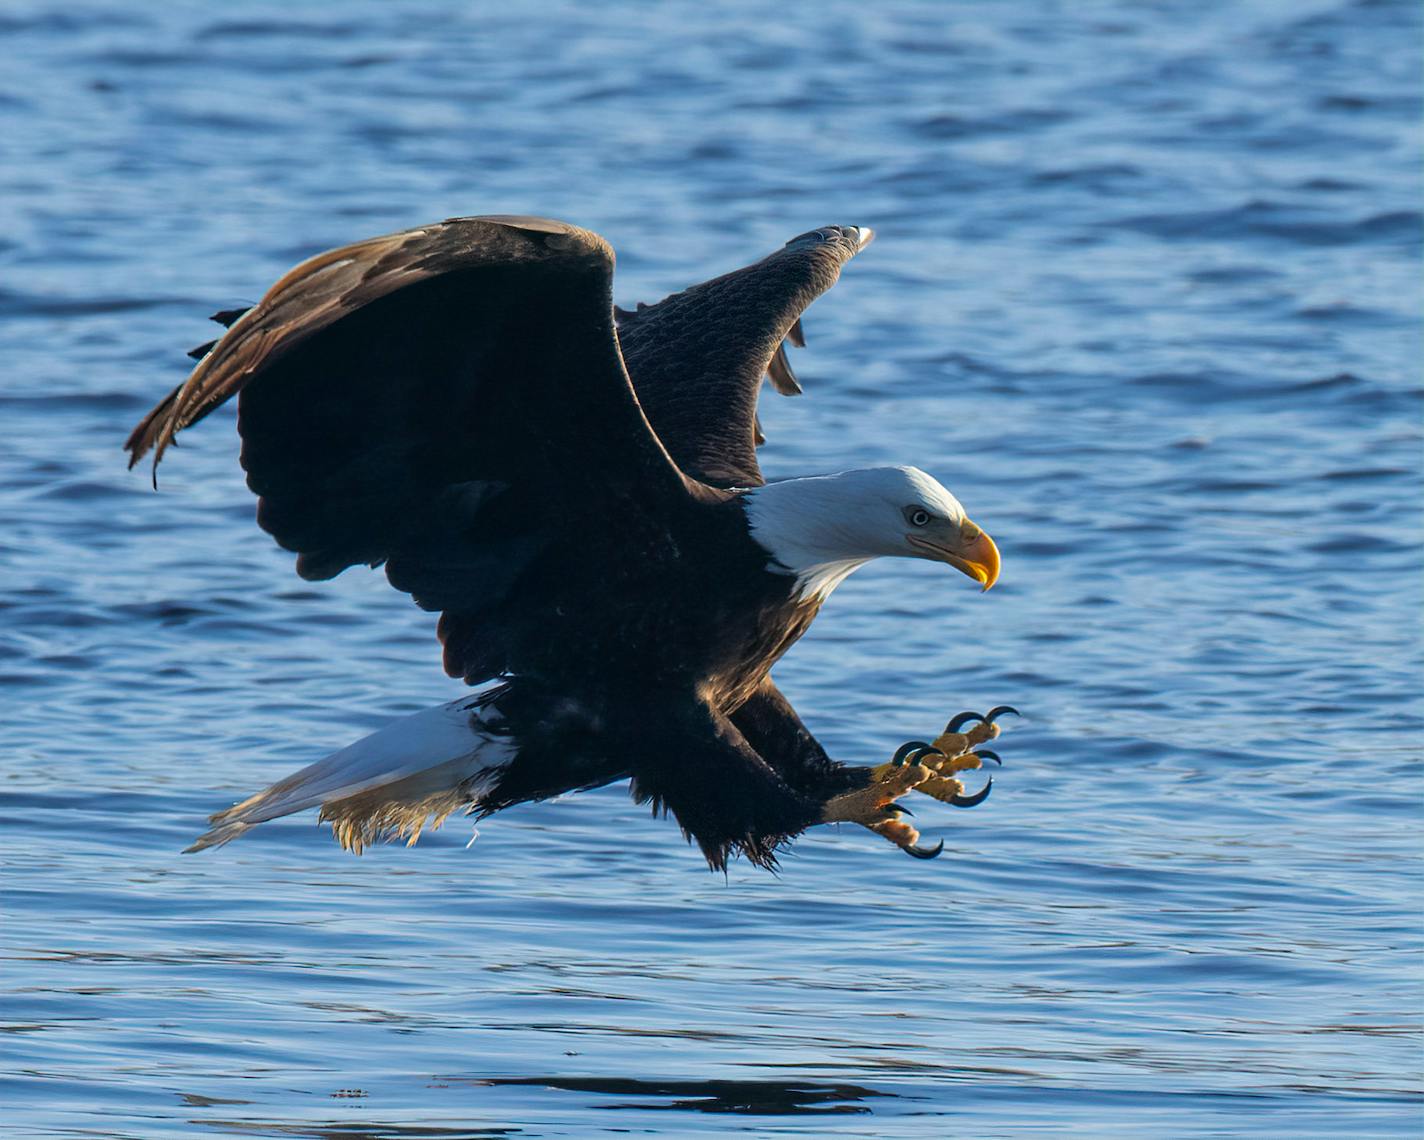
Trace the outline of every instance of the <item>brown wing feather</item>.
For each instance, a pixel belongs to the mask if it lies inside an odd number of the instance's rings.
[[[656,304],[618,313],[618,331],[627,367],[648,417],[673,458],[689,475],[718,487],[753,486],[763,482],[755,449],[762,440],[755,409],[763,375],[785,396],[802,392],[785,353],[785,342],[804,347],[800,318],[807,305],[836,282],[842,266],[871,240],[872,232],[864,227],[830,226],[794,238],[782,249],[755,264],[672,295]]]
[[[427,609],[439,609],[448,670],[473,681],[510,669],[535,668],[548,648],[539,622],[572,597],[583,601],[616,583],[644,586],[676,552],[676,529],[696,495],[645,421],[619,356],[610,300],[612,252],[600,237],[561,222],[516,218],[459,218],[318,254],[280,279],[259,304],[240,316],[184,383],[149,414],[128,439],[132,464],[152,450],[155,466],[176,435],[237,393],[248,485],[260,496],[258,522],[298,556],[298,572],[309,578],[327,578],[356,563],[385,563],[390,580]]]

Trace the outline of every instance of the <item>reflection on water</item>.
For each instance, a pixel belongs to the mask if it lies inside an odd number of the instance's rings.
[[[713,1113],[736,1113],[774,1116],[831,1113],[866,1113],[871,1110],[859,1102],[891,1094],[852,1085],[822,1085],[806,1082],[752,1081],[650,1081],[612,1078],[532,1077],[524,1078],[495,1078],[482,1082],[491,1086],[522,1085],[618,1098],[599,1107],[616,1108],[656,1108]],[[636,1098],[636,1103],[629,1103],[625,1098]]]
[[[0,1101],[15,1135],[118,1138],[724,1135],[727,1129],[800,1136],[1418,1136],[1420,792],[1419,10],[1406,0],[1256,5],[823,4],[814,20],[768,18],[765,6],[490,5],[64,4],[21,0],[0,13],[9,48],[0,90],[11,162],[0,163],[0,348],[7,368],[0,398],[0,819],[5,841]],[[983,598],[918,564],[871,566],[848,581],[778,675],[837,756],[872,761],[962,709],[1010,702],[1029,714],[1005,737],[994,799],[973,813],[918,806],[918,823],[947,855],[922,866],[849,829],[808,836],[774,879],[739,866],[723,879],[616,787],[496,817],[467,852],[468,822],[455,820],[417,846],[344,856],[307,820],[286,821],[202,858],[178,856],[211,810],[397,716],[459,693],[440,673],[432,623],[370,573],[311,587],[255,529],[227,408],[187,439],[158,492],[121,467],[120,440],[211,333],[206,313],[248,302],[300,256],[361,236],[455,214],[535,210],[606,233],[619,251],[618,303],[652,300],[830,221],[873,224],[880,240],[806,316],[805,398],[763,407],[773,476],[908,461],[940,475],[1000,542],[1005,577]]]
[[[211,1120],[190,1122],[215,1132],[262,1137],[296,1137],[302,1140],[488,1140],[492,1138],[521,1135],[524,1130],[517,1128],[475,1128],[410,1125],[368,1122],[334,1122],[291,1125],[285,1124]]]

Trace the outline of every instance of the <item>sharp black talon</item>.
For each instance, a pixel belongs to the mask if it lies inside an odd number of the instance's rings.
[[[975,721],[982,721],[986,719],[983,715],[970,711],[959,713],[949,721],[945,728],[945,733],[959,733],[965,725]]]
[[[898,748],[892,757],[891,763],[897,767],[905,765],[910,754],[919,748],[929,747],[928,742],[918,741],[911,741],[903,744]]]
[[[917,845],[908,845],[902,848],[907,854],[919,859],[934,859],[940,855],[944,847],[944,843],[942,839],[933,849],[921,847]]]
[[[1002,760],[996,752],[986,749],[976,749],[973,754],[980,758],[981,760],[986,759],[991,760],[997,765],[1002,766]]]
[[[1020,718],[1022,714],[1015,708],[1011,706],[1003,705],[991,709],[989,713],[984,716],[983,720],[987,723],[993,724],[999,716],[1010,714]]]
[[[902,814],[913,816],[914,813],[907,807],[901,804],[894,802],[883,804],[881,810],[897,818]]]
[[[987,799],[992,789],[993,783],[991,779],[979,792],[965,796],[955,796],[947,801],[953,806],[963,808],[970,808],[980,804]]]
[[[924,741],[910,741],[900,746],[892,757],[891,763],[896,766],[905,766],[910,763],[917,763],[920,757],[927,754],[944,755],[940,751]]]

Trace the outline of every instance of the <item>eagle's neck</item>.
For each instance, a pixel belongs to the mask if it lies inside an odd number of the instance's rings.
[[[857,541],[854,520],[847,517],[847,503],[835,476],[822,476],[771,483],[745,492],[741,499],[749,525],[749,534],[767,554],[767,570],[794,578],[794,590],[798,598],[822,601],[851,573],[874,557]]]
[[[810,567],[796,575],[796,592],[798,599],[813,599],[823,602],[839,584],[854,571],[870,559],[847,559],[838,561],[824,562]]]

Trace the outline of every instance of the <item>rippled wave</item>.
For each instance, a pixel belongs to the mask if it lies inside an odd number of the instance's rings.
[[[19,2],[3,11],[0,321],[0,713],[4,752],[5,1127],[23,1136],[485,1137],[752,1131],[768,1135],[1413,1136],[1420,1128],[1420,402],[1419,9],[1410,2],[825,5],[780,17],[746,0],[711,5],[161,4]],[[131,422],[181,377],[211,311],[250,302],[294,260],[352,238],[455,214],[533,211],[565,217],[605,233],[619,250],[618,302],[652,300],[829,221],[875,225],[880,241],[806,317],[805,398],[764,407],[772,475],[911,461],[938,474],[1000,541],[1005,576],[983,599],[918,564],[871,566],[849,581],[777,674],[815,731],[845,760],[874,760],[960,709],[1010,701],[1029,715],[1007,738],[994,800],[974,813],[919,812],[947,858],[923,866],[849,830],[808,835],[775,879],[740,867],[716,879],[675,833],[612,788],[494,818],[467,852],[468,825],[352,860],[305,820],[279,822],[214,855],[179,857],[210,811],[366,731],[459,691],[440,673],[432,623],[369,574],[310,588],[254,527],[228,409],[183,441],[156,494],[118,451]]]

